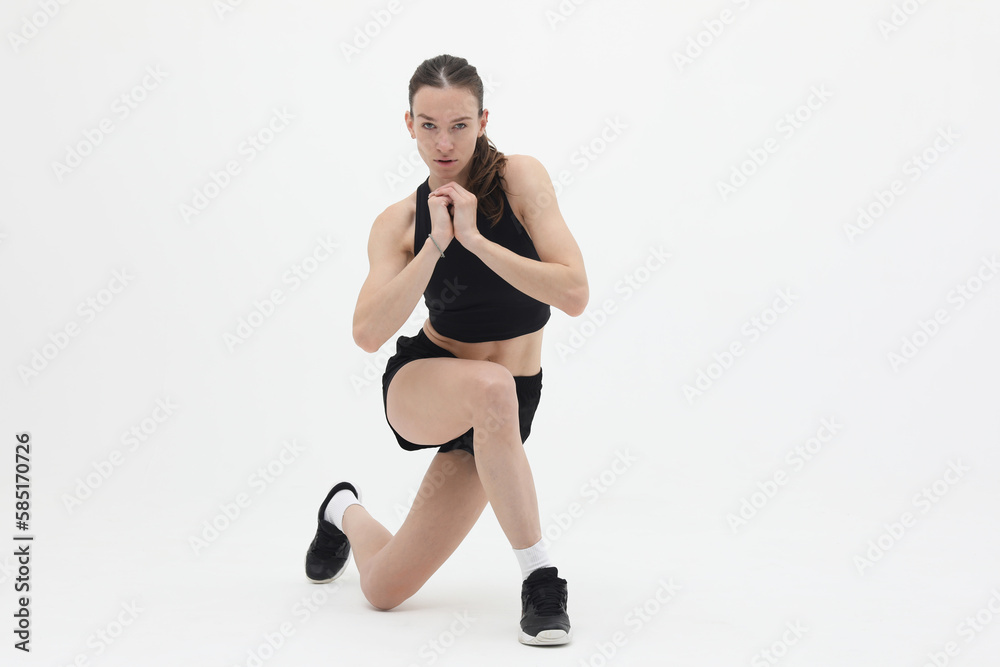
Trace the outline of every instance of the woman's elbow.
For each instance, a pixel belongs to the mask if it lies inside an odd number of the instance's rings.
[[[379,349],[380,345],[376,345],[371,335],[370,327],[365,326],[364,322],[355,319],[352,329],[353,338],[355,343],[366,352],[373,353]]]
[[[355,343],[366,352],[370,353],[374,352],[371,345],[366,338],[364,338],[363,332],[356,328],[353,331],[353,338]]]
[[[589,287],[585,284],[580,287],[571,291],[567,300],[565,311],[569,316],[576,317],[583,314],[589,301]]]

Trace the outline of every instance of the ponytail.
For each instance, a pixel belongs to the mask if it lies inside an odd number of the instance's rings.
[[[500,152],[484,132],[483,136],[478,137],[470,168],[468,190],[477,197],[478,202],[491,223],[490,229],[501,221],[504,213],[504,199],[502,193],[502,178],[504,174],[507,161],[506,155]]]

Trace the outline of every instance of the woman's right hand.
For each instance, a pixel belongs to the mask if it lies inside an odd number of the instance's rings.
[[[454,231],[452,214],[449,209],[452,203],[451,198],[445,195],[438,195],[428,197],[428,205],[431,221],[431,236],[443,252],[454,237]]]

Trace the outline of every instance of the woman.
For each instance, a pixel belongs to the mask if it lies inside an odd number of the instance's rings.
[[[345,571],[352,548],[366,599],[379,610],[389,610],[413,595],[458,547],[489,501],[522,569],[521,643],[540,645],[570,642],[566,581],[551,564],[542,541],[535,488],[523,447],[541,394],[541,335],[552,305],[574,317],[584,312],[589,292],[582,255],[558,209],[552,184],[542,164],[528,156],[503,156],[485,135],[488,113],[483,107],[483,84],[475,68],[464,59],[444,54],[421,63],[411,79],[406,124],[430,173],[415,193],[385,209],[373,223],[368,245],[370,271],[359,293],[353,324],[354,341],[368,353],[376,352],[405,322],[423,293],[430,315],[417,336],[400,336],[382,378],[386,421],[403,450],[437,447],[412,509],[395,536],[365,511],[357,487],[346,481],[335,484],[320,507],[318,531],[307,552],[306,571],[310,579],[320,584],[337,578]]]

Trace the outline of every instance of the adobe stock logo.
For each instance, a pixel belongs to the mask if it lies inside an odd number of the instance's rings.
[[[756,483],[757,489],[741,498],[738,510],[727,514],[727,522],[735,534],[759,513],[772,500],[776,497],[794,475],[799,472],[825,448],[843,428],[843,424],[839,423],[836,417],[822,419],[814,435],[801,444],[796,445],[787,451],[784,461],[791,469],[778,468],[765,479]]]
[[[916,525],[920,517],[909,511],[903,511],[896,520],[883,524],[884,531],[877,537],[868,541],[867,548],[863,554],[855,556],[853,560],[855,567],[862,576],[879,561]],[[925,515],[950,492],[951,488],[960,482],[972,469],[959,459],[948,462],[949,467],[939,478],[913,495],[911,502],[914,507],[920,510],[920,515]]]
[[[59,14],[62,6],[68,4],[71,0],[41,0],[38,4],[40,11],[36,11],[29,16],[22,16],[22,22],[19,32],[8,32],[8,40],[15,54],[31,40],[38,35],[40,30]]]
[[[731,9],[726,8],[719,13],[718,17],[702,21],[703,29],[696,34],[689,37],[683,51],[673,51],[673,59],[679,71],[683,72],[685,68],[691,65],[707,51],[724,33],[727,25],[733,24],[739,16]],[[747,10],[751,4],[751,0],[731,0],[742,10]]]
[[[968,614],[955,628],[955,633],[964,639],[966,644],[972,643],[1000,614],[1000,588],[995,587],[990,591],[991,596],[977,611],[974,616]],[[951,659],[958,656],[962,648],[957,641],[948,641],[937,651],[926,652],[928,660],[923,663],[922,667],[945,667],[951,664]]]
[[[145,611],[144,607],[139,606],[139,602],[134,600],[120,602],[120,609],[111,620],[103,624],[88,636],[85,643],[87,649],[77,653],[72,661],[66,664],[76,667],[88,667],[92,664],[91,659],[102,655],[111,648]],[[101,660],[97,660],[98,664],[103,664]]]
[[[578,351],[609,321],[610,316],[618,312],[618,304],[615,298],[607,298],[595,309],[585,309],[586,320],[571,327],[567,342],[556,342],[555,349],[562,362]],[[667,264],[667,260],[674,256],[670,253],[665,251],[662,246],[657,247],[649,246],[646,259],[631,271],[623,275],[621,280],[617,281],[614,286],[615,293],[624,295],[622,301],[627,301],[645,285],[649,282],[653,275]]]
[[[595,503],[638,461],[627,449],[615,451],[615,457],[609,465],[597,475],[590,478],[580,486],[579,495],[587,499],[590,506]],[[542,528],[542,537],[543,545],[547,548],[569,531],[576,522],[585,514],[587,507],[579,502],[571,502],[564,512],[556,512],[551,514],[551,521]]]
[[[128,430],[121,433],[120,441],[128,450],[115,448],[105,457],[91,463],[92,471],[76,478],[76,484],[72,491],[64,493],[61,498],[65,508],[71,514],[87,500],[104,484],[112,477],[117,469],[124,464],[127,458],[126,452],[135,452],[157,432],[161,426],[171,418],[180,406],[174,403],[169,396],[155,399],[156,405],[148,415]]]
[[[720,352],[713,353],[713,361],[708,363],[704,369],[698,368],[694,383],[683,385],[682,392],[690,405],[707,391],[735,364],[735,360],[746,352],[746,344],[740,339],[736,339]],[[781,315],[785,314],[799,298],[788,289],[778,290],[772,304],[762,309],[758,315],[753,316],[744,322],[740,329],[741,334],[748,338],[748,342],[755,342],[778,321]]]
[[[555,9],[547,9],[544,13],[545,18],[554,32],[561,23],[565,23],[577,11],[577,7],[584,4],[587,0],[561,0]]]
[[[909,363],[942,331],[943,327],[951,321],[951,315],[961,310],[984,289],[984,287],[1000,273],[1000,262],[995,254],[989,257],[983,257],[975,272],[957,285],[946,294],[946,303],[955,304],[951,314],[946,308],[937,308],[932,315],[926,319],[921,318],[911,334],[901,337],[901,344],[898,351],[894,350],[887,353],[887,360],[893,371],[898,373],[900,368]]]
[[[477,619],[469,615],[469,611],[465,610],[460,614],[456,611],[452,612],[453,620],[448,627],[440,632],[437,636],[426,641],[418,650],[418,656],[423,660],[419,663],[410,663],[409,667],[419,667],[419,665],[432,665],[448,651],[457,641],[461,637],[467,633]]]
[[[907,191],[907,183],[901,178],[895,178],[883,189],[876,189],[868,203],[857,208],[855,222],[843,224],[843,230],[848,241],[853,244],[858,237],[866,233],[880,220],[885,216]],[[907,177],[910,183],[918,182],[941,157],[953,147],[960,135],[950,125],[939,128],[933,141],[922,150],[911,155],[901,166],[901,175]]]
[[[391,24],[394,18],[402,11],[403,7],[399,0],[390,0],[387,4],[385,9],[378,9],[370,12],[372,19],[366,22],[363,27],[359,26],[355,27],[352,43],[342,41],[339,47],[347,63],[351,62],[352,58],[359,55],[365,49]]]
[[[751,148],[746,151],[747,158],[733,166],[727,180],[717,180],[717,188],[723,202],[727,201],[750,181],[782,146],[781,140],[774,137],[769,137],[757,148]],[[784,114],[775,124],[775,130],[781,134],[786,141],[791,139],[820,110],[832,99],[833,94],[824,83],[810,88],[809,95],[802,104]]]
[[[295,117],[284,108],[274,110],[267,123],[251,134],[246,135],[237,148],[237,155],[242,158],[243,164],[236,158],[227,160],[220,170],[209,169],[208,178],[202,180],[202,185],[192,188],[191,200],[178,203],[178,213],[185,224],[189,225],[229,188],[236,177],[243,173],[244,165],[252,162],[272,145],[276,138],[287,129]]]
[[[776,664],[788,654],[790,648],[798,643],[808,630],[799,620],[785,623],[786,629],[779,640],[772,642],[767,648],[763,649],[754,655],[751,660],[751,667],[765,667]]]
[[[889,39],[890,35],[898,31],[908,23],[912,17],[916,15],[922,7],[929,0],[905,0],[901,3],[897,3],[893,5],[893,9],[888,19],[880,19],[877,23],[877,28],[885,40]]]
[[[244,0],[215,0],[213,7],[220,21],[225,19],[227,14],[234,12],[238,7],[242,5]]]
[[[141,104],[147,100],[152,92],[158,88],[169,75],[158,65],[146,67],[145,74],[140,82],[122,93],[111,102],[109,108],[114,117],[105,116],[94,125],[83,130],[82,137],[74,143],[66,145],[63,162],[54,159],[51,166],[58,182],[62,183],[66,177],[83,164],[84,160],[93,153],[104,141],[106,137],[114,132],[118,127],[117,123],[125,121]]]
[[[218,505],[218,511],[211,518],[204,520],[196,532],[189,536],[188,542],[195,556],[199,556],[238,520],[253,503],[253,497],[245,491],[240,491],[234,496]],[[284,474],[287,470],[306,450],[293,439],[284,441],[281,451],[265,465],[259,467],[247,477],[247,485],[255,489],[258,496],[262,494]]]
[[[282,275],[281,282],[285,285],[290,285],[287,292],[278,287],[272,288],[270,292],[261,299],[254,300],[246,315],[241,316],[234,329],[223,333],[223,341],[230,352],[234,352],[239,346],[245,343],[271,318],[277,313],[279,307],[285,304],[289,294],[297,291],[333,256],[333,252],[340,245],[332,240],[332,235],[319,236],[310,252],[301,259],[292,263]]]
[[[73,318],[58,330],[49,333],[47,342],[32,350],[28,364],[19,364],[16,370],[25,387],[28,386],[30,380],[39,376],[69,345],[84,329],[84,325],[91,323],[131,284],[135,277],[126,267],[114,271],[104,287],[78,304],[76,312],[82,319],[82,323]]]
[[[577,664],[581,667],[606,667],[610,665],[617,664],[614,659],[621,649],[625,646],[646,627],[650,624],[657,615],[673,601],[681,587],[674,582],[673,578],[662,578],[657,582],[659,586],[656,591],[639,605],[635,605],[624,617],[624,625],[632,630],[630,634],[621,629],[614,632],[609,636],[607,641],[596,641],[594,650],[588,657],[580,659]]]

